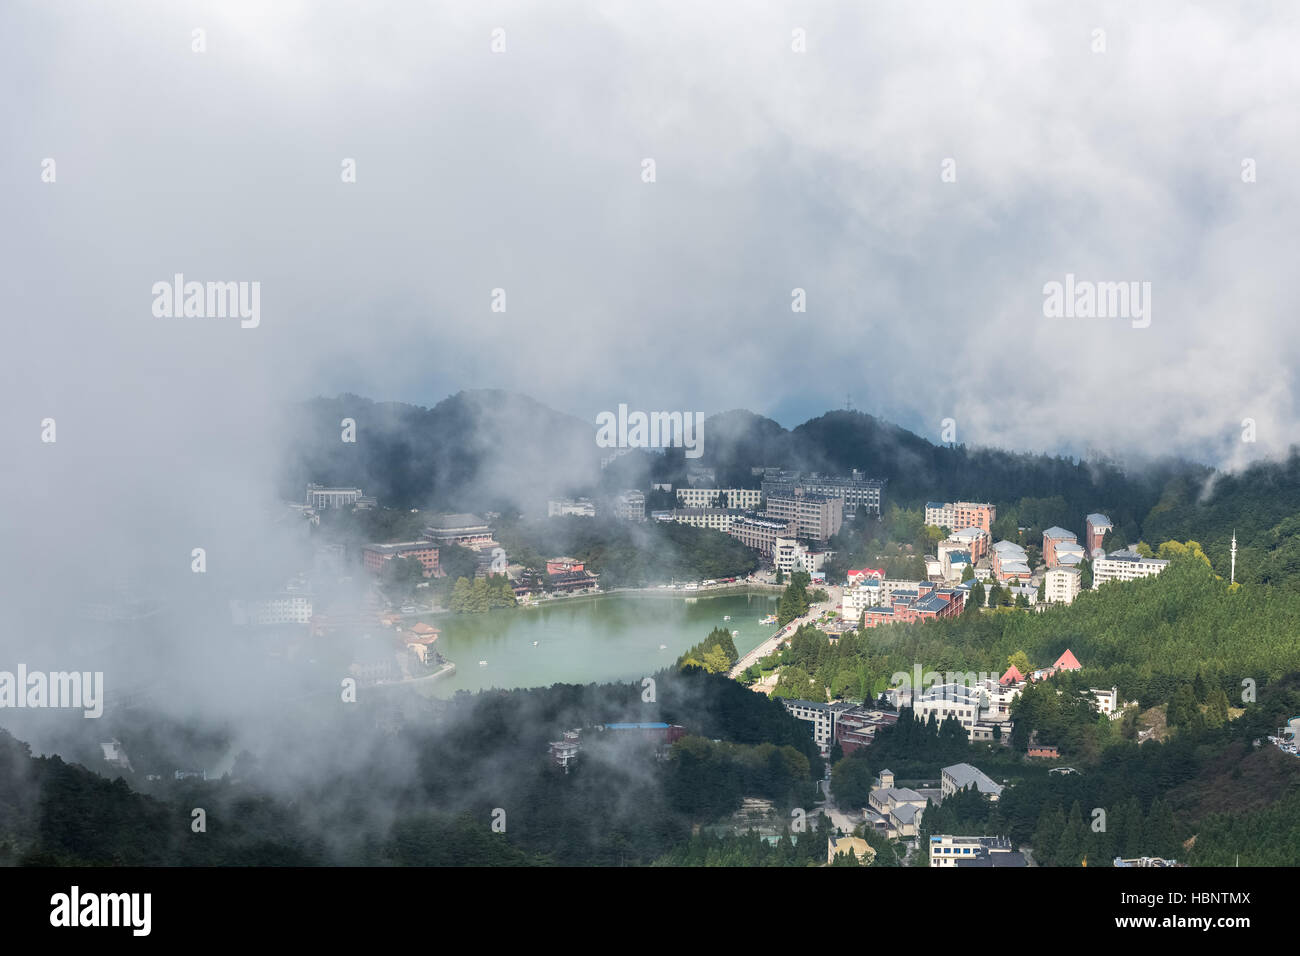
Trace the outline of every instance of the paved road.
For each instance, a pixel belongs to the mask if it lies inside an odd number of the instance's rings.
[[[728,674],[733,679],[739,677],[749,667],[775,651],[781,642],[792,636],[802,624],[811,623],[824,611],[836,609],[840,606],[842,587],[827,587],[829,598],[827,602],[813,605],[805,615],[789,623],[741,658]]]

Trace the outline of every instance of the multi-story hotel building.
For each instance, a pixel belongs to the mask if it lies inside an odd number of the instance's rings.
[[[743,516],[743,512],[737,510],[717,508],[681,508],[672,510],[672,521],[696,527],[714,529],[728,534],[735,519]]]
[[[728,533],[746,545],[768,556],[772,555],[774,546],[778,538],[794,537],[796,530],[796,522],[789,520],[785,521],[753,515],[743,515],[734,518],[729,529]]]
[[[789,496],[800,492],[840,498],[843,503],[843,511],[852,513],[862,506],[868,513],[881,515],[882,495],[886,480],[867,478],[855,469],[849,477],[812,474],[805,475],[768,470],[762,484],[762,495],[769,500],[774,496]]]
[[[979,503],[959,501],[946,503],[928,502],[925,507],[925,523],[932,526],[945,527],[951,530],[964,529],[976,527],[991,535],[991,527],[996,518],[996,507],[989,503]]]
[[[844,503],[844,511],[851,512],[864,507],[869,514],[881,515],[882,494],[886,480],[866,478],[861,472],[854,470],[850,477],[824,476],[816,474],[804,476],[800,479],[800,487],[805,493],[818,494],[841,498]]]
[[[692,488],[676,488],[676,496],[682,507],[695,508],[717,507],[742,510],[754,510],[758,508],[763,492],[759,489],[730,488],[726,489],[710,488]]]
[[[765,517],[796,522],[796,532],[799,537],[825,541],[838,532],[842,526],[844,503],[842,498],[797,491],[793,494],[768,497]]]
[[[1102,584],[1112,581],[1129,581],[1157,575],[1168,566],[1169,561],[1143,557],[1133,550],[1121,549],[1112,552],[1105,557],[1096,559],[1093,568],[1093,589],[1099,588]]]

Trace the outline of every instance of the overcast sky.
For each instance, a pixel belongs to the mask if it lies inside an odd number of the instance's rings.
[[[430,405],[462,388],[512,388],[584,419],[617,407],[715,412],[743,406],[791,426],[846,401],[939,440],[941,419],[954,418],[958,440],[1027,450],[1180,453],[1227,465],[1278,452],[1300,437],[1295,408],[1300,327],[1293,311],[1300,131],[1296,3],[809,2],[805,3],[169,3],[7,2],[1,9],[0,281],[6,309],[5,431],[29,445],[40,418],[57,415],[61,434],[120,426],[132,456],[151,429],[203,443],[236,435],[280,401],[345,391]],[[260,326],[244,330],[236,319],[154,317],[152,286],[179,272],[189,280],[260,281]],[[1081,280],[1150,282],[1150,327],[1121,318],[1045,318],[1043,286],[1073,273]],[[807,312],[791,312],[793,288],[806,289]],[[1240,441],[1246,417],[1257,421],[1257,444]],[[495,288],[506,289],[506,312],[490,311]],[[344,160],[356,160],[356,183],[343,182]],[[492,52],[494,29],[504,29],[504,52]]]

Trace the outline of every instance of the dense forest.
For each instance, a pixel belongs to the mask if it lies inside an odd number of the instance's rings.
[[[1168,702],[1181,684],[1198,678],[1238,701],[1246,678],[1261,686],[1300,665],[1300,594],[1267,587],[1234,587],[1216,576],[1200,556],[1175,554],[1168,569],[1158,577],[1105,587],[1081,594],[1073,604],[1033,614],[1007,609],[921,623],[888,625],[831,640],[809,628],[794,637],[780,659],[783,664],[798,669],[831,696],[877,697],[896,672],[910,673],[918,662],[926,671],[1003,673],[1012,654],[1024,653],[1033,667],[1048,666],[1068,647],[1084,666],[1083,677],[1095,687],[1117,686],[1125,699],[1137,699],[1146,706]]]
[[[0,863],[111,865],[515,864],[610,865],[650,863],[688,842],[693,824],[711,822],[738,809],[744,796],[764,796],[780,807],[811,806],[824,765],[803,725],[778,703],[695,667],[656,674],[657,700],[646,702],[641,685],[556,685],[546,689],[459,694],[450,702],[427,701],[398,690],[361,709],[339,717],[337,707],[302,713],[299,731],[332,742],[321,760],[356,759],[344,773],[322,772],[314,783],[297,785],[292,801],[274,795],[274,768],[294,761],[288,753],[265,752],[222,780],[140,781],[112,780],[56,757],[36,757],[9,733],[0,733]],[[657,720],[684,726],[689,734],[663,755],[635,739],[593,729],[608,722]],[[548,757],[548,743],[571,728],[584,728],[582,753],[566,774]],[[206,831],[192,830],[192,809],[205,810]],[[281,745],[301,751],[309,742],[291,739]],[[504,832],[491,827],[499,815]]]

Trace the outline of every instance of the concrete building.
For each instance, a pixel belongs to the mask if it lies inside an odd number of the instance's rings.
[[[1012,724],[1010,712],[1012,702],[1022,691],[1024,684],[1000,684],[997,680],[988,679],[971,683],[942,683],[911,695],[910,705],[916,718],[927,722],[932,714],[939,725],[949,716],[954,717],[966,732],[970,742],[991,742],[997,738],[1004,743],[1008,741]],[[900,706],[909,706],[909,701],[906,695],[900,695]]]
[[[762,497],[762,489],[716,488],[678,488],[675,495],[683,508],[721,508],[751,511],[759,507]]]
[[[960,580],[963,569],[969,566],[973,567],[974,560],[972,554],[958,542],[949,539],[938,543],[937,548],[937,557],[939,565],[939,573],[945,581],[955,581]]]
[[[882,606],[880,581],[874,579],[852,587],[847,587],[843,590],[841,605],[841,614],[844,619],[852,623],[856,623],[867,608]]]
[[[469,514],[440,514],[430,519],[430,525],[425,528],[423,535],[426,539],[440,545],[457,545],[475,550],[496,545],[489,526],[479,515]]]
[[[364,496],[361,488],[337,487],[331,487],[308,483],[306,491],[306,505],[315,510],[323,510],[355,506]]]
[[[1074,533],[1058,526],[1054,526],[1043,531],[1043,541],[1042,550],[1043,558],[1048,568],[1053,568],[1060,564],[1056,551],[1058,544],[1077,544],[1077,539]]]
[[[1054,550],[1056,565],[1062,567],[1079,567],[1087,556],[1083,546],[1074,541],[1057,541]]]
[[[1102,549],[1105,534],[1114,527],[1107,516],[1099,513],[1093,513],[1086,516],[1085,523],[1085,533],[1084,546],[1089,557],[1098,556],[1098,552]]]
[[[776,469],[765,469],[761,488],[764,498],[770,501],[773,496],[789,496],[797,494],[811,494],[839,498],[843,504],[843,514],[854,515],[858,508],[863,508],[868,514],[881,515],[883,489],[887,482],[880,479],[871,479],[855,469],[849,477],[780,471]]]
[[[907,623],[932,619],[958,616],[963,609],[966,591],[958,589],[937,587],[933,582],[918,582],[915,589],[897,590],[892,594],[888,606],[866,608],[862,613],[864,627],[873,627],[891,623]]]
[[[793,495],[775,495],[767,498],[766,517],[784,521],[795,520],[798,537],[821,541],[827,540],[839,531],[843,523],[844,500],[840,498],[796,490]]]
[[[876,733],[880,728],[894,725],[897,721],[897,714],[871,709],[866,704],[840,714],[836,722],[834,742],[839,744],[846,756],[858,749],[872,744]]]
[[[613,516],[619,520],[641,522],[646,521],[645,500],[645,495],[638,490],[630,489],[622,492],[612,499],[611,508]]]
[[[941,787],[944,797],[949,797],[961,790],[974,789],[991,801],[997,801],[1005,788],[998,784],[977,768],[968,763],[960,763],[941,769]]]
[[[992,546],[992,572],[1000,583],[1006,583],[1010,581],[1028,581],[1031,576],[1027,553],[1024,548],[1010,541],[999,541]]]
[[[423,568],[425,577],[437,576],[439,572],[439,548],[428,541],[418,541],[387,544],[369,544],[362,548],[362,564],[365,569],[376,574],[381,573],[384,565],[395,557],[412,558],[419,561]]]
[[[1081,572],[1075,567],[1057,567],[1047,571],[1044,578],[1044,598],[1047,603],[1070,604],[1081,591]]]
[[[596,517],[595,505],[590,498],[564,498],[547,500],[547,517],[577,516],[588,517]]]
[[[743,516],[743,512],[731,509],[713,508],[680,508],[672,510],[672,521],[694,527],[713,529],[725,533],[729,533],[735,519]]]
[[[766,556],[772,556],[775,544],[778,538],[794,538],[797,523],[791,520],[785,521],[746,514],[734,518],[728,533],[747,546],[759,551]]]
[[[1092,698],[1099,713],[1113,718],[1120,714],[1117,688],[1113,687],[1109,689],[1100,689],[1090,688],[1089,693]]]
[[[774,568],[787,574],[797,570],[805,571],[812,575],[821,570],[826,560],[833,556],[834,552],[826,551],[814,551],[803,545],[795,538],[777,537],[773,542],[772,557]]]
[[[996,507],[990,503],[959,502],[928,502],[925,507],[925,524],[940,527],[945,527],[952,531],[976,527],[991,535],[991,527],[996,518]]]
[[[832,864],[837,856],[847,856],[851,851],[858,862],[863,865],[868,865],[873,862],[876,854],[875,850],[864,838],[848,836],[850,837],[830,837],[828,841],[828,854],[827,863]]]
[[[828,755],[835,738],[836,726],[840,715],[854,709],[854,705],[848,702],[822,703],[804,700],[789,700],[781,698],[782,703],[790,714],[811,724],[813,738],[823,756]]]
[[[978,562],[989,553],[990,541],[990,534],[977,527],[968,527],[951,533],[947,541],[955,543],[960,549],[968,551],[973,562]]]
[[[886,769],[881,771],[869,795],[867,822],[877,831],[891,839],[896,839],[916,836],[923,816],[927,798],[911,788],[898,788],[894,786],[894,774]]]
[[[1096,559],[1093,568],[1093,588],[1097,589],[1103,584],[1113,581],[1128,581],[1159,575],[1168,565],[1169,561],[1142,557],[1137,552],[1127,549],[1119,549],[1104,557]]]
[[[304,594],[291,594],[285,593],[254,600],[230,600],[232,624],[241,627],[254,627],[293,624],[309,624],[313,608],[311,596]]]
[[[887,481],[879,479],[871,479],[855,469],[849,477],[825,476],[817,474],[806,475],[800,478],[799,487],[806,494],[823,495],[842,499],[844,513],[854,514],[860,508],[864,508],[868,514],[881,515],[882,493]]]
[[[945,868],[976,868],[1023,867],[1027,865],[1022,853],[1013,850],[1011,841],[1004,837],[972,836],[957,836],[944,834],[930,837],[930,866]]]
[[[569,764],[576,760],[580,752],[581,746],[581,733],[579,729],[565,731],[561,741],[550,742],[549,747],[550,757],[555,764],[563,768],[566,775],[569,770]]]

